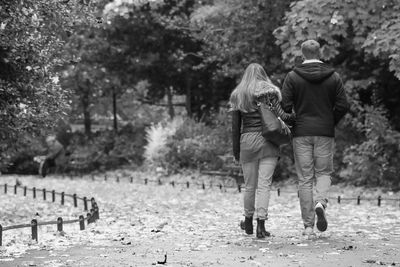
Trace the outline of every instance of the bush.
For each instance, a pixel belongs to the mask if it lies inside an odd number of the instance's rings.
[[[396,131],[391,128],[384,111],[380,108],[370,107],[366,107],[364,115],[364,123],[358,123],[359,131],[363,133],[365,137],[357,144],[352,145],[345,150],[343,162],[346,164],[341,173],[342,177],[355,184],[360,185],[385,186],[392,186],[399,187],[399,182],[398,173],[400,173],[400,132]]]
[[[169,123],[155,125],[147,130],[147,144],[145,153],[147,161],[155,166],[159,166],[164,168],[171,172],[176,172],[180,169],[184,168],[199,169],[217,169],[221,168],[223,162],[219,156],[227,155],[231,148],[231,144],[230,121],[228,115],[224,110],[210,117],[208,123],[198,122],[191,118],[179,119],[173,121]]]

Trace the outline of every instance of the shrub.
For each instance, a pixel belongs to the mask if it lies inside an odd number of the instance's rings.
[[[358,123],[359,130],[364,134],[365,138],[359,143],[351,146],[346,149],[344,153],[344,162],[347,166],[341,173],[342,177],[349,180],[353,183],[361,185],[399,186],[399,182],[398,173],[400,173],[400,132],[393,130],[390,126],[383,109],[369,106],[365,108],[364,117],[364,123]]]

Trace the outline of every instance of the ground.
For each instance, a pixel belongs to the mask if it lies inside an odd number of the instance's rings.
[[[56,233],[56,226],[40,226],[39,231],[39,242],[30,241],[30,228],[3,232],[3,245],[0,252],[0,266],[149,266],[153,265],[178,266],[383,266],[400,266],[400,202],[395,200],[384,200],[379,208],[375,200],[368,201],[362,200],[359,206],[355,200],[335,201],[337,196],[348,197],[376,197],[381,194],[383,198],[400,199],[398,194],[358,188],[344,188],[336,186],[332,188],[331,199],[327,212],[329,223],[328,230],[309,239],[301,235],[302,229],[299,204],[295,187],[288,185],[282,187],[280,197],[275,189],[271,194],[269,219],[266,225],[272,236],[263,240],[245,234],[239,227],[239,222],[242,218],[242,195],[234,188],[220,189],[216,186],[209,188],[210,177],[177,176],[169,178],[161,178],[162,185],[150,182],[145,186],[143,178],[156,179],[148,174],[110,173],[106,182],[103,174],[95,176],[95,181],[89,176],[72,180],[55,176],[42,179],[32,176],[2,176],[2,181],[14,185],[17,178],[23,185],[56,190],[81,196],[96,197],[100,210],[100,220],[80,232],[78,224],[64,226],[65,233]],[[39,197],[34,201],[30,195],[23,197],[21,191],[14,195],[10,187],[6,196],[1,189],[1,223],[3,227],[11,224],[28,223],[34,216],[38,221],[53,220],[57,217],[74,218],[82,214],[82,205],[74,209],[71,199],[66,199],[66,205],[52,203],[49,196],[45,202]],[[171,186],[167,181],[190,181],[189,189],[185,184]],[[206,179],[205,189],[192,183]],[[121,182],[115,182],[118,174]]]

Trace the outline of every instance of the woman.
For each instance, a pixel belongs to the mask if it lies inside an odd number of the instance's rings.
[[[256,237],[263,238],[271,234],[265,230],[265,221],[268,217],[268,207],[272,177],[280,155],[280,148],[267,140],[261,135],[262,128],[260,115],[258,111],[257,103],[263,99],[268,98],[278,116],[285,121],[290,121],[294,119],[294,114],[285,114],[280,106],[281,96],[280,90],[271,82],[262,66],[256,63],[252,63],[246,69],[241,81],[233,91],[230,97],[230,102],[232,114],[232,125],[233,151],[235,160],[240,162],[242,167],[245,182],[244,199],[244,229],[247,234],[253,234],[253,216],[257,219]],[[257,197],[257,206],[255,206],[255,198]]]

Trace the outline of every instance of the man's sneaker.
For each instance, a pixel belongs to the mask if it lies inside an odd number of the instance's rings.
[[[302,234],[305,236],[309,236],[314,235],[314,232],[312,227],[306,227],[303,232]]]
[[[317,203],[315,207],[315,212],[317,216],[317,229],[322,232],[325,231],[326,231],[328,223],[327,222],[325,214],[325,210],[324,206],[320,203]]]

